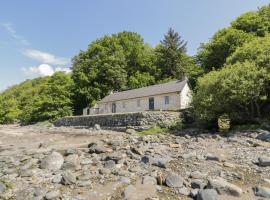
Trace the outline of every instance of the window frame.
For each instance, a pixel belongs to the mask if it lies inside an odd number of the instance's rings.
[[[164,103],[165,105],[169,105],[170,103],[170,96],[164,96]]]

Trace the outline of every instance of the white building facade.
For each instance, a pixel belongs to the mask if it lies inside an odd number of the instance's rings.
[[[85,108],[83,112],[84,115],[102,114],[117,113],[131,112],[150,111],[163,111],[175,111],[187,108],[189,107],[191,100],[191,91],[189,87],[186,79],[182,81],[174,81],[167,83],[150,86],[121,92],[113,93],[107,96],[101,100],[98,104],[91,108]]]

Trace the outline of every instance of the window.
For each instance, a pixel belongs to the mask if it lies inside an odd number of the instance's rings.
[[[107,104],[105,104],[105,110],[107,110]]]
[[[91,114],[90,113],[90,109],[88,107],[87,111],[87,115]]]
[[[165,101],[165,105],[168,105],[169,103],[169,96],[165,96],[164,99]]]
[[[125,102],[122,103],[122,104],[123,109],[124,108],[126,107]]]
[[[137,102],[137,107],[140,107],[140,99],[138,99]]]

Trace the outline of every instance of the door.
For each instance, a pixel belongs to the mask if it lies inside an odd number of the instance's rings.
[[[149,98],[149,110],[154,110],[154,97],[150,97],[152,98]]]
[[[116,104],[114,103],[112,103],[112,113],[116,113]]]

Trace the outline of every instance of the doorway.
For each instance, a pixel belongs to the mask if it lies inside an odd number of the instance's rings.
[[[149,100],[149,110],[154,110],[154,97],[150,97]]]
[[[112,103],[112,113],[116,113],[116,104],[114,103]]]

